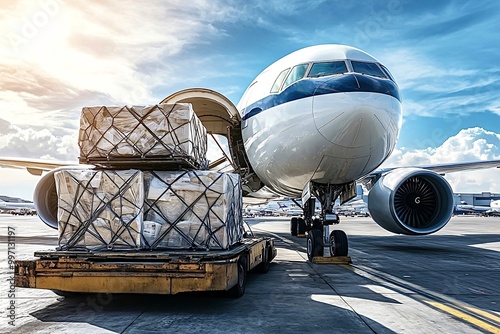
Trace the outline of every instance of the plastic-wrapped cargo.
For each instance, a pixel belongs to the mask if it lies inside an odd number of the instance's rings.
[[[151,249],[173,248],[184,249],[226,249],[238,242],[243,238],[242,204],[242,195],[239,175],[230,173],[206,171],[180,171],[176,172],[158,171],[156,172],[144,172],[145,184],[144,228],[144,247]]]
[[[119,163],[127,163],[129,167],[142,169],[143,165],[161,161],[162,168],[169,161],[186,163],[188,167],[196,169],[206,169],[208,163],[206,158],[207,144],[207,133],[205,128],[194,112],[191,103],[178,103],[176,104],[159,104],[151,106],[130,106],[112,107],[100,106],[83,108],[81,113],[79,135],[80,162],[115,166]]]
[[[82,249],[98,251],[112,249],[139,249],[141,245],[143,222],[142,210],[144,201],[144,194],[143,173],[138,170],[117,171],[69,169],[59,171],[54,174],[58,196],[58,216],[59,250],[76,249]]]

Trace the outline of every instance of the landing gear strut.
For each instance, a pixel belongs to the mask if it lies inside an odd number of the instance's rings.
[[[322,257],[328,253],[332,257],[346,257],[348,254],[348,240],[346,234],[341,230],[333,230],[330,234],[330,226],[341,222],[337,214],[333,213],[333,205],[336,199],[342,195],[343,199],[348,199],[355,196],[355,184],[338,185],[320,184],[310,182],[309,196],[302,199],[303,204],[304,218],[297,219],[297,225],[298,233],[301,234],[301,223],[305,224],[305,229],[308,230],[307,241],[307,253],[308,259],[312,262],[315,257]],[[319,218],[315,217],[315,199],[311,195],[315,196],[320,202],[322,207],[322,211]],[[292,234],[293,232],[293,222],[292,224]]]

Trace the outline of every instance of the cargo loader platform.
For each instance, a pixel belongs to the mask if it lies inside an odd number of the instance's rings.
[[[60,251],[35,252],[35,256],[39,259],[32,260],[16,261],[15,272],[15,283],[16,287],[49,289],[61,294],[70,292],[91,293],[129,293],[152,294],[176,294],[182,292],[207,291],[227,291],[233,298],[244,295],[247,271],[254,270],[267,273],[271,261],[277,255],[272,238],[248,238],[228,250],[191,251],[187,250],[106,252]]]

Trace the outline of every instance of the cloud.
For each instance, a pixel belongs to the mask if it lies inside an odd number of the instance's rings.
[[[11,132],[12,131],[11,127],[11,123],[1,118],[0,119],[0,134],[7,134]]]
[[[25,0],[2,5],[0,12],[0,87],[0,108],[2,115],[0,126],[0,155],[32,157],[52,157],[58,159],[73,160],[77,157],[76,142],[79,116],[82,107],[95,105],[156,104],[165,97],[166,87],[172,91],[196,84],[196,80],[214,79],[223,76],[237,75],[238,63],[229,56],[209,52],[201,57],[193,51],[196,45],[206,45],[228,34],[216,24],[223,22],[234,22],[245,16],[240,15],[240,8],[231,1],[163,1],[149,2],[146,6],[138,5],[136,1],[89,1],[84,4],[71,1],[49,0],[31,1]],[[220,71],[213,67],[213,63],[225,64],[226,71]],[[234,85],[230,85],[230,92],[237,90]],[[68,138],[74,138],[74,142],[69,142]]]
[[[52,131],[48,129],[35,130],[30,128],[11,125],[10,130],[5,134],[0,134],[0,156],[32,158],[41,159],[52,159],[62,161],[76,161],[79,154],[77,141],[78,139],[78,134],[77,130],[61,130],[57,135]]]
[[[465,162],[484,160],[500,160],[500,134],[485,130],[478,127],[461,130],[458,134],[447,139],[441,146],[434,148],[430,147],[425,149],[416,150],[396,149],[388,160],[384,163],[383,167],[410,166]],[[455,192],[478,192],[487,191],[500,193],[500,169],[488,169],[482,171],[450,173],[445,176]]]
[[[406,38],[418,39],[438,37],[449,38],[452,34],[470,33],[475,26],[483,24],[492,18],[494,19],[496,10],[495,5],[482,3],[474,3],[470,2],[465,4],[461,3],[449,2],[442,9],[431,11],[426,11],[420,15],[414,15],[412,20],[408,23],[412,29],[407,29]]]
[[[423,116],[432,117],[461,116],[473,113],[490,111],[497,113],[500,105],[500,98],[494,93],[500,89],[500,71],[493,69],[488,69],[472,64],[456,63],[452,61],[446,62],[447,58],[441,58],[433,56],[424,50],[418,50],[411,48],[397,48],[387,52],[383,52],[380,57],[393,74],[402,92],[403,98],[405,115]]]
[[[82,106],[110,104],[153,104],[164,98],[163,94],[158,92],[158,87],[164,87],[189,76],[174,73],[178,67],[175,62],[180,58],[189,65],[188,59],[198,58],[193,54],[189,54],[189,49],[196,45],[204,44],[224,36],[225,32],[213,24],[237,19],[239,15],[237,6],[227,6],[222,1],[151,2],[146,6],[138,6],[136,1],[89,1],[84,4],[70,1],[43,0],[38,2],[20,1],[8,6],[3,6],[0,12],[0,29],[3,33],[0,44],[0,76],[2,117],[15,125],[38,125],[60,127],[78,116]]]

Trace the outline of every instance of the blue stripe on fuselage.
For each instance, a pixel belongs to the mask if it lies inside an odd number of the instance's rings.
[[[262,99],[246,107],[243,111],[243,120],[247,120],[263,111],[285,103],[300,99],[318,95],[351,92],[368,92],[379,93],[389,95],[401,101],[397,85],[391,80],[364,75],[358,74],[345,74],[341,76],[313,78],[305,78],[293,84],[280,93],[269,95]]]

